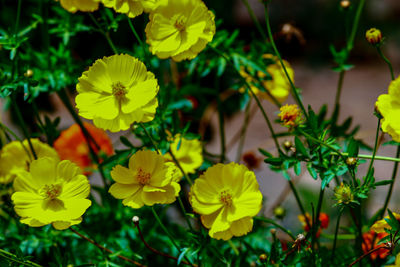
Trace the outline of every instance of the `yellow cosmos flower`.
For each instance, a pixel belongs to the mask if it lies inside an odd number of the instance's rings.
[[[29,170],[30,163],[34,160],[33,156],[28,143],[28,140],[24,140],[22,143],[19,141],[14,141],[9,143],[3,147],[0,153],[0,184],[6,184],[11,183],[14,179],[16,174],[21,170]],[[58,154],[53,148],[46,144],[41,142],[37,139],[30,139],[35,152],[38,158],[45,157],[53,157],[58,159]]]
[[[158,6],[150,14],[150,20],[145,29],[147,39],[145,40],[150,46],[150,51],[154,54],[163,59],[171,57],[176,61],[180,61],[186,59],[193,59],[198,53],[204,49],[207,43],[211,41],[215,33],[215,29],[214,14],[208,10],[204,3],[200,0],[160,0]]]
[[[389,219],[391,217],[387,216],[385,218],[380,220],[376,222],[371,226],[371,230],[372,230],[377,233],[385,233],[385,228],[387,229],[391,229],[391,227],[385,220],[385,219]],[[400,222],[400,214],[393,212],[394,217]]]
[[[173,154],[181,166],[185,173],[195,173],[195,170],[201,166],[203,162],[202,150],[202,146],[200,141],[195,139],[191,140],[184,138],[179,134],[175,135],[173,143],[171,143],[170,148]],[[172,156],[169,154],[167,154],[163,157],[169,162],[173,162]]]
[[[158,1],[159,0],[101,0],[102,2],[106,7],[113,8],[116,12],[126,14],[128,17],[133,18],[143,13],[143,11],[148,12],[149,12],[155,8]]]
[[[67,160],[60,161],[54,158],[45,157],[32,161],[30,167],[30,171],[20,171],[17,176],[14,182],[14,188],[15,192],[12,196],[15,211],[21,218],[21,223],[27,224],[32,227],[38,227],[49,224],[52,224],[55,229],[62,230],[67,228],[72,225],[79,224],[82,220],[81,216],[91,204],[90,200],[86,199],[90,192],[90,186],[87,177],[81,174],[80,168],[75,164]]]
[[[382,123],[382,131],[389,133],[394,141],[400,142],[400,76],[390,83],[388,90],[388,94],[383,94],[379,96],[377,101],[375,105],[379,113],[383,116]]]
[[[68,11],[72,13],[74,13],[78,11],[87,12],[92,12],[98,9],[100,0],[60,0],[61,6]]]
[[[234,163],[226,164],[218,164],[211,167],[202,175],[197,179],[191,189],[190,196],[190,202],[195,212],[201,214],[201,220],[204,226],[209,229],[209,235],[213,238],[227,240],[235,236],[241,236],[246,234],[252,230],[253,222],[252,217],[256,216],[260,210],[262,205],[262,196],[254,172],[248,170],[245,166]]]
[[[144,122],[151,121],[154,117],[158,103],[156,96],[158,92],[159,88],[157,81],[152,73],[147,70],[145,65],[137,59],[128,55],[122,54],[99,59],[86,71],[82,75],[79,79],[77,86],[78,95],[76,97],[76,104],[81,116],[88,119],[92,119],[94,123],[97,127],[115,132],[122,130],[127,130],[133,122]]]
[[[274,63],[267,66],[266,71],[271,75],[271,79],[267,81],[265,73],[257,71],[256,75],[261,82],[263,87],[267,92],[258,89],[255,85],[258,79],[256,79],[246,72],[245,68],[241,65],[240,75],[245,78],[246,82],[250,84],[252,90],[257,96],[267,100],[274,103],[270,95],[274,98],[280,103],[283,103],[287,98],[289,94],[291,88],[290,84],[280,63],[278,58],[271,54],[264,54],[262,59],[272,60]],[[286,69],[288,73],[291,80],[294,80],[294,72],[290,64],[285,60],[283,60]],[[245,87],[238,89],[241,93],[245,92]]]
[[[138,151],[129,159],[129,169],[117,164],[111,172],[111,176],[116,182],[110,187],[109,191],[116,199],[123,199],[123,205],[131,207],[136,209],[140,208],[144,205],[151,206],[155,204],[168,204],[174,202],[180,191],[180,185],[176,182],[178,173],[178,169],[173,163],[165,162],[162,156],[153,151]]]

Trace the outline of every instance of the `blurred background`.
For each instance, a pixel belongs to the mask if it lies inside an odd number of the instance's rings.
[[[352,22],[355,5],[359,1],[350,1],[349,8],[341,8],[339,0],[273,0],[270,5],[271,24],[278,47],[284,59],[290,62],[294,70],[296,87],[301,88],[305,105],[310,105],[317,111],[324,104],[328,104],[328,114],[332,113],[339,74],[332,70],[334,66],[329,46],[333,45],[338,49],[344,47],[346,32]],[[380,94],[386,93],[391,79],[387,66],[380,58],[374,48],[365,41],[365,31],[372,27],[380,28],[385,38],[385,43],[382,49],[385,55],[391,60],[397,78],[400,68],[400,0],[368,0],[362,15],[349,63],[353,64],[354,68],[347,72],[344,79],[339,120],[344,121],[348,116],[353,116],[353,126],[360,125],[360,130],[356,137],[372,147],[374,141],[377,119],[373,114],[375,101]],[[280,203],[287,211],[288,216],[284,219],[283,224],[293,223],[299,212],[290,192],[286,200],[282,202],[280,197],[287,193],[287,181],[279,174],[272,172],[267,165],[262,162],[262,158],[257,149],[261,147],[268,151],[274,151],[273,140],[258,109],[251,118],[243,152],[252,152],[259,165],[255,164],[254,169],[266,201],[264,213],[269,216],[273,207]],[[255,39],[260,38],[246,7],[241,0],[205,0],[206,5],[215,12],[217,20],[221,20],[222,26],[230,31],[240,29],[240,38],[249,44]],[[101,34],[84,32],[71,38],[74,57],[86,60],[113,54]],[[225,117],[225,131],[227,138],[229,161],[235,161],[238,143],[235,136],[241,127],[245,118],[241,112]],[[61,115],[61,128],[65,129],[75,122],[56,96],[43,96],[40,106],[43,112],[54,118]],[[316,194],[320,185],[312,179],[304,167],[302,174],[297,177],[292,173],[293,178],[299,186],[305,202],[316,202]],[[11,0],[0,0],[0,29],[14,28],[16,1]],[[216,112],[211,117],[211,133],[206,149],[212,153],[219,153],[220,149],[218,134],[218,116]],[[114,42],[120,46],[129,46],[135,41],[133,36],[121,36],[120,32],[128,31],[128,25],[122,23],[117,32],[110,33]],[[388,187],[379,187],[373,192],[374,198],[370,198],[370,214],[382,206]],[[376,161],[375,173],[378,180],[390,178],[393,162]],[[13,116],[4,100],[0,99],[1,120],[12,129],[20,133],[19,129],[13,124]],[[265,30],[263,5],[257,0],[248,0],[262,26]],[[331,214],[333,187],[328,189],[322,211]],[[400,185],[398,181],[389,208],[398,212]],[[26,5],[22,14],[28,15],[36,12],[40,1],[32,1],[33,5]],[[270,117],[274,118],[278,112],[277,108],[265,100],[263,104]],[[395,156],[394,147],[386,146],[379,149],[378,155]],[[135,19],[137,28],[143,28],[147,18],[141,16]],[[111,134],[112,138],[118,148],[119,134]],[[284,132],[285,128],[275,123],[276,132]],[[365,173],[367,163],[360,168],[359,178]],[[287,103],[294,103],[293,99],[289,98]],[[390,137],[386,135],[384,140],[389,141]],[[29,22],[22,20],[21,24]],[[281,138],[281,143],[287,139]],[[305,206],[309,211],[311,206]],[[26,114],[27,121],[30,114]]]

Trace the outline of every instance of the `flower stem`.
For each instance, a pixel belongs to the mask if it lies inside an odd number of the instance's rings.
[[[373,163],[375,158],[378,145],[378,141],[380,129],[380,124],[381,120],[379,117],[378,120],[376,132],[374,147],[372,156],[368,169],[367,174],[368,174],[372,171]]]
[[[181,251],[180,247],[177,244],[172,236],[168,230],[162,222],[160,218],[155,210],[153,206],[151,207],[152,211],[152,212],[158,223],[163,230],[167,235],[172,243],[179,252]]]
[[[220,162],[223,163],[225,162],[226,151],[225,134],[224,120],[224,116],[221,99],[219,94],[218,93],[217,100],[218,112],[219,124],[219,128],[221,147]]]
[[[382,218],[387,208],[391,198],[392,193],[394,186],[395,181],[397,174],[399,162],[400,161],[396,161],[394,165],[394,166],[391,179],[392,182],[391,182],[388,193],[386,197],[384,205],[379,216],[380,220]],[[397,146],[396,158],[400,160],[399,158],[400,156],[400,145]]]
[[[135,37],[142,49],[145,57],[146,53],[146,52],[144,44],[134,27],[132,22],[130,18],[128,16],[127,18],[129,26]]]
[[[108,253],[113,254],[115,253],[111,250],[99,244],[95,241],[85,236],[76,230],[71,227],[69,229],[81,238],[85,240],[94,245],[100,249],[107,252]],[[145,266],[138,262],[128,258],[118,254],[116,256],[121,259],[125,261],[129,262],[138,266]]]
[[[341,209],[340,209],[337,220],[335,230],[334,240],[332,249],[331,258],[331,262],[335,261],[334,260],[335,253],[336,247],[338,236],[338,232],[340,223],[340,219],[342,214],[344,210],[343,208]]]
[[[187,181],[192,187],[193,183],[189,176],[186,173],[183,169],[181,165],[173,153],[171,149],[168,150],[170,151],[168,151],[172,158],[174,162],[180,170]]]
[[[292,240],[294,240],[297,238],[290,232],[292,231],[288,230],[284,227],[280,225],[273,220],[268,218],[262,217],[254,217],[255,220],[263,221],[263,222],[271,224],[278,228],[284,232],[292,238]]]
[[[291,189],[295,197],[297,203],[301,212],[305,219],[307,225],[310,230],[311,228],[311,224],[307,216],[306,217],[306,212],[304,207],[300,199],[299,195],[295,186],[291,180],[288,181],[288,182]]]
[[[247,129],[248,127],[250,116],[250,110],[252,99],[250,98],[245,110],[245,116],[244,121],[240,134],[240,138],[237,152],[236,157],[236,162],[239,162],[241,158],[241,156],[243,152],[244,143]]]
[[[89,12],[88,13],[88,14],[91,19],[97,27],[99,32],[105,37],[108,43],[112,50],[115,54],[118,54],[118,51],[115,46],[110,37],[108,32],[105,32],[97,21],[95,17]]]
[[[365,0],[360,0],[359,4],[357,8],[356,15],[354,19],[352,29],[347,44],[347,50],[348,52],[352,50],[354,45],[355,36],[357,31],[360,18],[363,8],[365,4]]]
[[[18,266],[23,265],[23,266],[34,267],[42,267],[44,266],[40,265],[28,260],[24,260],[19,258],[15,255],[9,252],[2,249],[0,249],[0,257],[7,259],[9,262],[13,262],[18,264]],[[10,265],[11,267],[11,264]]]
[[[233,243],[231,239],[230,239],[227,241],[230,246],[234,252],[236,256],[240,256],[238,255],[240,254],[238,249],[237,248]]]
[[[249,14],[254,23],[255,24],[257,29],[264,40],[265,42],[267,39],[267,37],[262,28],[255,14],[248,1],[249,0],[242,0],[242,1],[246,7]]]
[[[340,98],[342,90],[344,77],[346,72],[344,71],[346,70],[342,70],[339,75],[339,77],[336,94],[335,99],[335,106],[333,114],[332,112],[332,117],[336,116],[334,115],[338,116],[340,105]]]
[[[149,139],[151,143],[151,144],[157,153],[160,154],[160,153],[159,149],[154,140],[150,134],[147,130],[143,123],[139,123],[139,124],[145,133],[145,134]]]
[[[383,60],[385,61],[388,66],[390,71],[392,81],[393,80],[395,80],[395,78],[392,65],[389,59],[386,57],[385,56],[382,51],[380,47],[380,46],[375,47],[377,48],[378,53]]]
[[[177,197],[179,205],[181,209],[184,214],[185,219],[188,226],[191,231],[193,231],[193,229],[188,216],[187,215],[186,210],[183,204],[182,200],[180,196]]]
[[[322,206],[323,199],[325,187],[323,190],[321,186],[319,196],[316,213],[312,227],[312,233],[311,248],[314,249],[314,245],[317,239],[317,233],[320,226],[320,222],[319,218]]]

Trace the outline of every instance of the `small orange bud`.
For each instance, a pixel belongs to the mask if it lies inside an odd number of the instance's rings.
[[[351,4],[352,3],[348,0],[342,0],[340,3],[341,7],[345,9],[347,9]]]
[[[372,28],[366,31],[366,38],[369,43],[373,45],[377,45],[381,43],[382,39],[382,34],[380,30],[375,28]]]
[[[267,259],[268,258],[266,254],[262,253],[264,254],[262,254],[259,256],[259,260],[262,262],[265,262]]]
[[[346,164],[350,166],[354,166],[357,162],[357,159],[353,157],[348,157],[346,160]]]

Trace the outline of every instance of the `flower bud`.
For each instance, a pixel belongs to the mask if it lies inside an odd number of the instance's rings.
[[[133,216],[132,221],[134,224],[135,224],[139,223],[140,219],[138,216]]]
[[[284,141],[283,145],[286,151],[287,150],[288,151],[289,150],[293,147],[293,143],[291,141],[287,140],[285,141]]]
[[[259,257],[259,260],[262,262],[266,262],[266,261],[268,257],[264,252],[263,255],[262,253]]]
[[[344,185],[346,184],[341,183],[341,185],[336,187],[334,190],[334,195],[336,199],[338,204],[342,204],[340,203],[347,204],[353,202],[354,198],[354,196],[351,189],[349,185]]]
[[[343,0],[340,2],[340,6],[344,9],[347,9],[351,4],[352,3],[348,0]]]
[[[281,219],[285,217],[286,211],[282,206],[276,206],[278,207],[274,208],[273,212],[276,218],[277,217],[279,219]]]
[[[296,104],[288,105],[287,103],[286,105],[281,107],[280,110],[281,111],[278,115],[283,125],[290,128],[297,127],[302,121],[302,115],[300,110]]]
[[[372,29],[367,30],[365,35],[368,42],[373,45],[379,45],[381,43],[382,39],[382,34],[380,30],[375,28],[370,28]]]
[[[346,164],[350,166],[355,166],[357,163],[357,159],[353,157],[348,157],[346,160]]]
[[[28,69],[24,74],[25,77],[29,78],[33,76],[33,71],[30,69]]]

